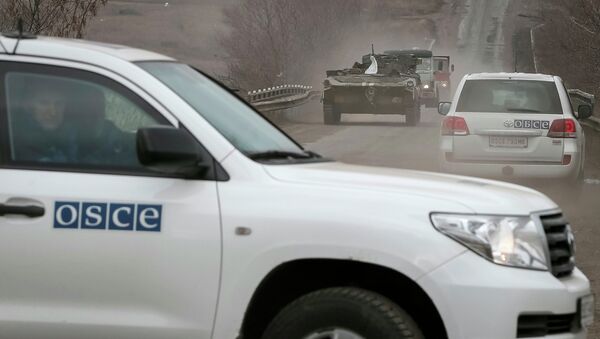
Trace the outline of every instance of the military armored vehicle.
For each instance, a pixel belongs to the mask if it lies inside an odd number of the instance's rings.
[[[414,57],[418,59],[418,63],[416,72],[419,74],[421,81],[420,96],[421,94],[421,103],[428,107],[437,107],[441,97],[445,100],[451,100],[451,90],[450,75],[454,70],[454,65],[450,65],[450,56],[434,56],[431,50],[411,49],[409,50],[391,50],[383,52],[389,55],[406,55]]]
[[[324,120],[325,124],[339,124],[342,114],[358,114],[362,113],[373,114],[394,114],[405,115],[406,124],[414,127],[420,120],[420,79],[416,71],[418,59],[409,55],[399,55],[377,54],[372,53],[362,57],[362,63],[356,62],[352,68],[326,71],[327,77],[324,82],[323,103]]]

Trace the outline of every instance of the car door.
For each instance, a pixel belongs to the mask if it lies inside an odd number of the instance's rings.
[[[140,165],[136,156],[135,133],[139,128],[157,125],[170,125],[164,113],[149,103],[140,90],[116,75],[109,77],[88,71],[38,64],[0,61],[0,133],[2,144],[0,151],[0,255],[0,338],[210,338],[217,300],[221,256],[220,221],[215,178],[182,179],[151,172]]]
[[[553,122],[564,118],[563,109],[556,85],[553,81],[543,81],[504,79],[487,79],[485,80],[467,80],[462,89],[454,115],[464,119],[469,131],[467,135],[453,136],[454,154],[455,159],[465,161],[497,161],[521,163],[561,163],[563,156],[563,140],[549,137],[548,134]]]

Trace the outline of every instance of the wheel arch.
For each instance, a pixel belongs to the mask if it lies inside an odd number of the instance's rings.
[[[281,264],[270,272],[261,282],[255,291],[246,310],[242,325],[240,338],[247,339],[259,339],[269,323],[277,313],[292,301],[303,295],[320,289],[339,286],[350,286],[363,288],[380,294],[392,300],[410,314],[421,327],[426,337],[440,339],[447,338],[447,333],[443,321],[432,300],[422,288],[414,281],[402,273],[383,266],[351,260],[329,259],[300,259]]]

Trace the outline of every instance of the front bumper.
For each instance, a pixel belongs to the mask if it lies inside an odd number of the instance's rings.
[[[435,93],[433,90],[429,89],[421,89],[421,90],[420,94],[421,98],[426,99],[432,99],[436,97]]]
[[[506,267],[494,264],[480,257],[471,251],[467,251],[430,273],[419,279],[419,283],[427,292],[436,306],[445,324],[449,339],[502,339],[517,338],[517,325],[519,315],[536,314],[566,314],[577,313],[577,303],[580,298],[590,294],[590,285],[586,277],[576,268],[570,276],[558,279],[548,272]],[[577,329],[570,332],[531,338],[574,339],[585,339],[587,334],[586,329]]]

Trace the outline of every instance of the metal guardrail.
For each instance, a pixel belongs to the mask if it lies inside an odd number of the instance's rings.
[[[578,106],[583,104],[587,105],[591,105],[594,110],[595,104],[595,96],[591,94],[578,89],[569,89],[568,92],[574,109],[577,109]],[[595,131],[600,132],[600,115],[596,114],[589,118],[582,121],[582,124],[594,129]]]
[[[313,90],[312,86],[296,85],[282,85],[264,89],[249,91],[247,94],[247,101],[259,110],[265,112],[286,109],[302,105],[320,95],[322,91]]]
[[[573,102],[573,99],[581,103],[582,104],[589,104],[593,106],[595,105],[595,96],[591,94],[578,89],[569,89],[568,92]]]

